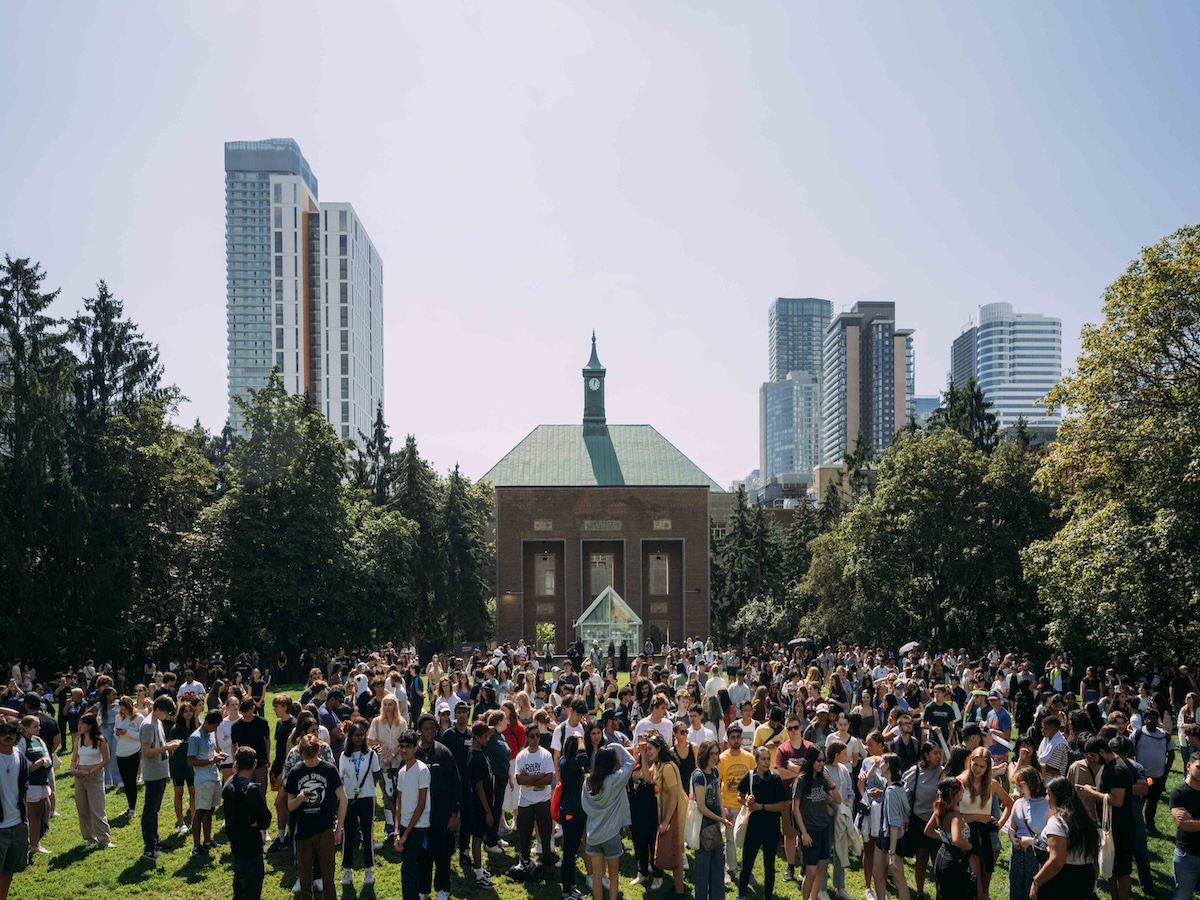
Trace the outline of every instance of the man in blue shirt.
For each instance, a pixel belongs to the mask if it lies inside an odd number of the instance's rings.
[[[201,727],[188,738],[187,761],[194,772],[195,794],[195,806],[192,825],[193,844],[192,857],[204,854],[215,846],[211,838],[212,814],[220,798],[220,778],[218,766],[226,758],[226,754],[217,750],[215,734],[223,719],[220,711],[214,710],[208,712]],[[201,829],[203,829],[203,842],[201,842]]]
[[[993,760],[993,766],[1001,765],[1007,761],[1008,751],[1012,742],[1012,719],[1008,711],[1004,708],[1002,695],[997,690],[990,690],[987,696],[990,709],[984,722],[993,739],[989,747]],[[1002,781],[1006,781],[1007,777],[1006,773],[1000,776]],[[1004,744],[997,743],[996,738],[1003,740]]]

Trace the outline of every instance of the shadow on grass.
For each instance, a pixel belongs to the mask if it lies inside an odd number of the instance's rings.
[[[117,879],[120,884],[130,884],[139,883],[147,878],[149,874],[159,868],[155,861],[147,860],[139,855],[139,858],[128,866],[119,874]]]
[[[83,846],[77,846],[69,850],[53,855],[48,865],[48,870],[54,870],[67,868],[84,859],[95,850],[91,847]]]
[[[185,863],[173,873],[173,877],[182,878],[193,884],[205,881],[217,874],[222,868],[217,861],[215,853],[201,854],[193,856],[189,855]]]

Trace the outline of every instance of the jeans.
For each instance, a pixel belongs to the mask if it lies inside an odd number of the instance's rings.
[[[117,765],[115,726],[115,722],[107,725],[101,725],[101,731],[110,749],[110,760],[104,771],[104,787],[122,784],[121,775]]]
[[[710,852],[700,848],[696,852],[696,869],[695,900],[721,900],[724,896],[724,848],[723,844]]]
[[[402,900],[419,900],[420,869],[423,856],[429,853],[428,844],[428,835],[429,829],[414,827],[405,841],[401,863],[402,871]],[[396,830],[403,835],[403,828],[398,825]]]
[[[1174,880],[1175,884],[1173,896],[1174,900],[1191,900],[1195,897],[1198,884],[1200,880],[1200,855],[1184,852],[1177,848],[1174,850],[1173,863]]]
[[[450,889],[450,864],[457,838],[457,834],[448,830],[444,824],[440,826],[434,825],[428,829],[429,852],[422,856],[420,866],[419,892],[425,894],[444,891],[448,893]]]
[[[136,810],[139,787],[137,777],[140,765],[141,756],[140,752],[126,756],[118,756],[116,760],[121,782],[123,783],[129,810]]]
[[[1157,831],[1156,818],[1157,807],[1166,787],[1166,774],[1162,776],[1153,778],[1153,783],[1148,786],[1147,794],[1144,798],[1144,817],[1146,829],[1152,831]]]
[[[568,894],[575,885],[576,881],[576,861],[582,839],[585,833],[587,820],[585,815],[581,813],[569,816],[564,814],[562,825],[563,829],[562,846],[561,887],[564,895]]]
[[[334,883],[336,853],[333,830],[327,830],[305,838],[295,837],[294,843],[297,859],[297,869],[301,887],[300,900],[313,900],[313,878],[314,858],[319,862],[320,876],[327,892],[331,890]]]
[[[775,875],[775,860],[780,841],[780,828],[778,814],[772,815],[773,821],[764,821],[757,816],[772,814],[760,813],[752,814],[747,826],[738,881],[738,896],[746,897],[750,876],[760,849],[763,857],[764,881],[763,887],[765,900],[772,900],[774,895]]]
[[[374,865],[373,822],[375,811],[375,799],[374,794],[351,801],[348,806],[343,837],[343,845],[342,868],[347,869],[353,868],[356,844],[361,840],[363,851],[364,867],[370,868]]]
[[[1138,881],[1141,888],[1148,894],[1153,895],[1152,871],[1150,862],[1146,824],[1143,818],[1142,804],[1145,798],[1132,796],[1132,808],[1134,825],[1133,842],[1133,855],[1136,868],[1138,872]]]
[[[242,858],[234,857],[232,865],[233,871],[233,900],[262,900],[262,890],[265,874],[264,860],[261,854]]]
[[[141,829],[145,852],[151,852],[159,849],[160,843],[158,835],[158,822],[161,805],[169,779],[163,778],[144,782],[145,791],[141,825]]]

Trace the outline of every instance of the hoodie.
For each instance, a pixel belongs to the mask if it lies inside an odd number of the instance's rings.
[[[585,779],[581,792],[581,805],[587,817],[587,834],[589,844],[596,845],[618,837],[622,828],[631,824],[628,796],[625,788],[633,772],[634,759],[626,749],[618,744],[609,744],[618,757],[618,769],[605,779],[600,791],[596,795],[591,794]]]

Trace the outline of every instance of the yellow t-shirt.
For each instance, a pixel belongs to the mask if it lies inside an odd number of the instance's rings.
[[[786,728],[781,725],[777,726],[775,723],[767,722],[755,729],[753,747],[756,748],[766,745],[769,741],[773,741],[778,744],[788,739]]]
[[[727,810],[735,810],[740,808],[738,793],[738,787],[743,779],[754,766],[754,758],[753,754],[739,748],[737,751],[730,749],[721,753],[717,767],[722,793],[723,802]]]

